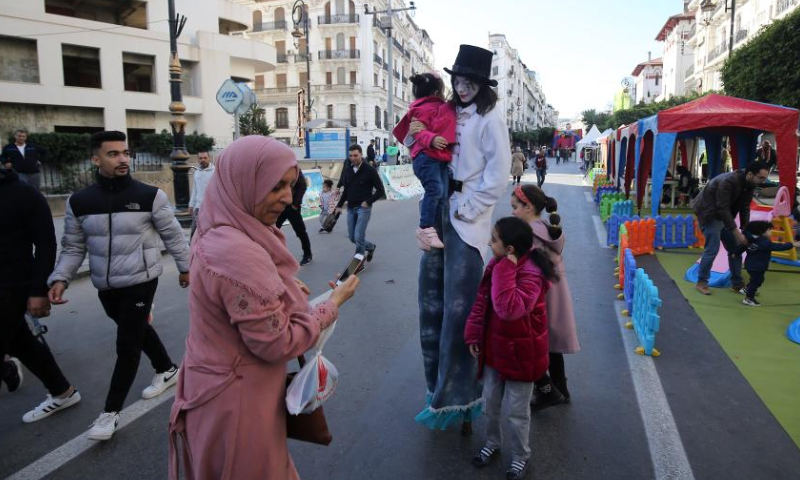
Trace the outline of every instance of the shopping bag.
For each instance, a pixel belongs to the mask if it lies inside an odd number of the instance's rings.
[[[328,214],[324,221],[323,220],[322,228],[328,232],[332,231],[336,224],[340,215],[340,214],[337,213],[333,214]]]
[[[338,372],[334,365],[322,355],[322,349],[335,328],[335,322],[321,333],[317,343],[310,353],[311,357],[292,380],[286,392],[286,400],[287,410],[291,415],[306,414],[312,412],[320,406],[332,395],[335,390],[338,379]]]

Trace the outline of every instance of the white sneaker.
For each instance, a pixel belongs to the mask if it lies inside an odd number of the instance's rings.
[[[111,439],[114,434],[120,418],[120,414],[117,412],[103,412],[94,422],[88,434],[88,438],[92,440],[103,441]]]
[[[31,423],[48,417],[61,410],[72,406],[76,404],[81,400],[81,396],[77,389],[74,389],[73,393],[68,397],[64,399],[53,398],[52,395],[48,394],[46,399],[38,406],[24,415],[22,419],[24,423]]]
[[[178,368],[174,365],[171,369],[163,373],[157,374],[154,377],[150,385],[143,390],[142,395],[142,399],[150,399],[156,397],[165,391],[170,387],[176,384],[178,376]]]

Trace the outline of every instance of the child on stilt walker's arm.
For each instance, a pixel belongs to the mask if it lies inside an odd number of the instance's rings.
[[[424,73],[411,76],[410,80],[413,85],[412,92],[416,100],[411,104],[407,113],[393,131],[394,136],[401,142],[405,142],[408,136],[411,121],[416,120],[425,124],[427,129],[414,135],[411,147],[412,165],[414,173],[420,181],[425,192],[420,205],[420,223],[415,233],[420,248],[427,251],[431,248],[443,248],[444,245],[435,228],[437,213],[441,215],[441,207],[447,198],[446,194],[449,186],[449,163],[452,159],[452,154],[448,147],[455,142],[456,132],[456,115],[454,106],[444,99],[444,83],[437,73]]]
[[[506,474],[507,479],[519,479],[525,475],[531,454],[529,440],[531,413],[529,403],[534,387],[534,381],[541,377],[548,368],[548,335],[545,296],[551,281],[557,281],[555,265],[543,249],[533,249],[533,231],[530,225],[519,218],[507,217],[496,222],[491,237],[491,248],[494,257],[487,266],[472,310],[467,320],[464,337],[472,355],[479,359],[479,373],[483,378],[484,409],[487,419],[487,442],[472,461],[476,467],[483,467],[494,461],[502,444],[501,419],[505,420],[512,460]],[[507,412],[505,416],[500,415],[505,402]]]

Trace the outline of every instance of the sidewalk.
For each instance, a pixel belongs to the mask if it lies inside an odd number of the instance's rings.
[[[57,244],[57,250],[59,256],[63,247],[61,243],[64,227],[64,216],[59,217],[54,217],[53,220]],[[89,276],[89,268],[88,255],[87,255],[77,273],[75,278],[81,278]],[[184,235],[188,241],[190,230],[189,228],[184,228]],[[166,248],[161,241],[161,250],[162,254],[167,253]]]

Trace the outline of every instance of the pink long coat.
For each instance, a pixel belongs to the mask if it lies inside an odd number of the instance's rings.
[[[563,233],[558,239],[552,240],[547,229],[548,224],[540,219],[531,223],[534,233],[534,248],[544,248],[550,255],[555,264],[560,280],[552,284],[545,297],[548,319],[550,352],[566,354],[575,353],[580,350],[580,344],[577,336],[572,297],[567,280],[562,255],[565,243],[565,237]]]
[[[241,285],[217,274],[214,263],[235,262],[237,253],[233,249],[215,248],[214,255],[206,258],[195,254],[191,268],[190,329],[170,421],[170,480],[177,480],[178,461],[185,470],[185,480],[281,480],[299,478],[287,449],[285,392],[286,362],[304,352],[316,343],[321,328],[331,323],[339,313],[333,302],[324,302],[312,309],[306,303],[303,309],[288,309],[280,296],[270,300],[261,300]],[[200,242],[219,243],[220,239],[211,234],[200,238]]]

